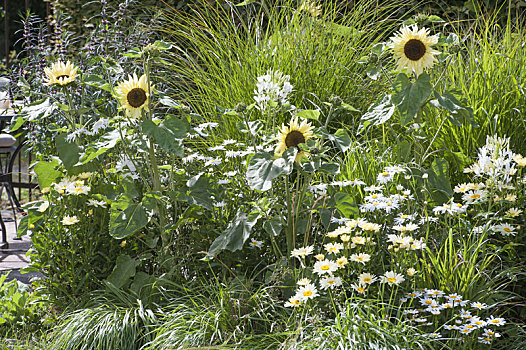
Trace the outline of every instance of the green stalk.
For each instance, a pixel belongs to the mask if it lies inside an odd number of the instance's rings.
[[[166,222],[166,214],[163,202],[160,198],[157,202],[159,214],[159,228],[161,235],[162,248],[161,253],[161,266],[169,258],[170,234],[165,230]],[[153,191],[162,193],[162,189],[160,179],[159,169],[156,157],[155,156],[154,138],[148,137],[149,143],[149,159],[152,175],[152,181]],[[146,117],[150,120],[153,120],[151,98],[151,88],[150,75],[151,63],[149,57],[145,61],[145,65],[144,69],[148,86],[148,112]]]
[[[294,249],[293,242],[293,238],[294,232],[292,224],[292,206],[290,190],[288,178],[288,176],[285,176],[285,185],[286,189],[285,193],[286,195],[287,211],[287,227],[286,234],[287,252],[287,256],[289,256],[289,253]]]

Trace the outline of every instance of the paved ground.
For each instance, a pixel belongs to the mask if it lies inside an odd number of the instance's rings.
[[[28,266],[29,262],[29,258],[25,256],[27,251],[30,248],[31,242],[28,236],[25,236],[20,239],[16,239],[16,231],[14,221],[6,222],[5,223],[7,231],[7,237],[9,245],[8,249],[0,249],[0,274],[10,271],[8,280],[15,278],[24,283],[28,284],[33,277],[41,277],[41,274],[33,272],[22,274],[21,275],[20,270]],[[5,221],[13,216],[7,211],[2,210],[2,217]]]

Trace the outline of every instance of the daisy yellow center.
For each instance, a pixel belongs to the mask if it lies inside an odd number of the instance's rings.
[[[480,195],[478,194],[474,194],[470,197],[473,199],[477,199],[480,198]]]
[[[429,305],[430,304],[432,304],[432,301],[430,300],[426,300],[425,303]]]
[[[510,228],[506,227],[504,227],[503,230],[507,232],[511,232]]]
[[[126,97],[128,102],[132,107],[137,108],[141,107],[146,101],[147,97],[146,93],[143,89],[139,88],[133,88],[133,89],[129,91]]]
[[[494,335],[494,332],[490,331],[487,331],[487,334],[491,336]]]
[[[396,282],[396,278],[392,277],[389,277],[387,280],[392,283]]]
[[[365,292],[365,288],[361,287],[358,287],[358,291],[361,292]]]
[[[285,139],[285,143],[287,147],[287,148],[292,147],[297,147],[301,143],[305,143],[305,137],[302,132],[295,130],[293,130],[288,133]]]
[[[334,280],[330,280],[326,282],[330,285],[331,285],[335,283],[335,281]]]
[[[445,304],[444,307],[446,308],[450,308],[453,307],[449,304]]]
[[[313,294],[312,291],[308,290],[310,291],[306,291],[302,294],[307,297],[312,295]]]
[[[298,299],[294,300],[293,302],[295,305],[299,305],[300,304],[300,300]]]
[[[485,342],[486,341],[490,342],[492,340],[489,338],[485,338]]]
[[[387,177],[389,176],[389,173],[388,172],[384,172],[383,171],[382,176]]]
[[[500,323],[500,321],[496,319],[495,319],[491,321],[492,323],[496,324]]]
[[[426,48],[425,44],[421,41],[417,39],[411,39],[405,44],[404,49],[404,53],[407,58],[413,61],[417,61],[421,59],[425,54],[426,52]]]
[[[366,283],[370,283],[371,282],[371,278],[365,278],[362,280]]]
[[[325,270],[323,271],[329,270],[330,266],[329,268],[329,265],[323,265],[322,267],[321,265],[321,270]]]
[[[374,195],[370,196],[374,199],[378,198],[378,197],[375,193]]]

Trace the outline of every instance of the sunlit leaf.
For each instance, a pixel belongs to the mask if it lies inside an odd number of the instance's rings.
[[[289,147],[280,158],[274,160],[272,155],[267,152],[258,153],[251,158],[249,164],[246,175],[248,184],[251,189],[266,191],[272,187],[272,181],[277,177],[284,174],[290,174],[293,168],[293,164],[298,150],[294,147]]]
[[[259,210],[246,214],[243,209],[239,209],[234,219],[229,224],[225,231],[218,237],[213,242],[209,250],[209,255],[215,255],[222,250],[236,251],[241,249],[248,238],[253,227],[257,222],[260,216]]]
[[[402,73],[398,75],[396,80],[393,85],[394,91],[392,97],[392,101],[396,106],[400,114],[400,123],[405,126],[413,120],[422,106],[426,102],[432,91],[432,86],[430,82],[430,76],[426,73],[422,73],[414,83],[410,82],[406,74]]]

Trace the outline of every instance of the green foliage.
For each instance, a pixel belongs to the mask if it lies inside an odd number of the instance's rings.
[[[453,127],[437,128],[436,116],[432,114],[427,116],[423,136],[429,139],[438,133],[432,149],[445,149],[469,157],[474,155],[476,148],[484,144],[487,135],[505,135],[511,138],[512,146],[518,153],[525,154],[526,150],[523,140],[526,136],[525,119],[521,113],[526,107],[524,96],[524,89],[526,78],[526,71],[524,67],[525,48],[523,44],[525,32],[523,23],[515,24],[509,22],[501,26],[496,24],[497,18],[493,16],[481,16],[473,21],[469,33],[458,33],[462,39],[457,53],[451,53],[449,63],[443,71],[444,78],[439,81],[437,90],[447,91],[454,87],[466,100],[465,105],[471,107],[467,111],[455,108],[454,103],[447,109],[446,117],[453,124],[464,123],[461,128]],[[469,117],[473,109],[474,120]],[[453,96],[459,98],[456,92],[452,91]],[[474,123],[481,127],[474,129]],[[466,116],[469,122],[465,124]]]
[[[282,157],[275,159],[267,152],[257,154],[252,157],[247,168],[247,181],[250,188],[255,190],[266,191],[272,187],[272,181],[281,175],[289,175],[292,171],[295,158],[298,151],[293,147],[289,147],[284,153]]]
[[[213,242],[208,253],[213,256],[223,249],[227,249],[233,252],[234,251],[242,249],[249,236],[252,229],[260,217],[260,213],[256,211],[252,212],[248,215],[243,212],[241,208],[237,213],[235,217],[223,233],[218,237]]]
[[[299,349],[361,349],[365,350],[374,349],[396,350],[401,349],[432,349],[433,340],[422,336],[418,330],[408,322],[400,319],[391,305],[384,305],[378,301],[355,299],[350,299],[342,310],[336,317],[334,324],[323,325],[306,336],[306,340],[298,344]],[[394,313],[388,318],[381,318],[382,313],[387,309]]]
[[[432,91],[432,86],[430,82],[430,77],[428,74],[424,73],[419,76],[414,83],[410,82],[406,74],[400,73],[397,77],[394,83],[393,88],[392,102],[396,105],[400,115],[400,122],[404,127],[415,118],[418,112],[427,100]]]
[[[37,296],[31,291],[31,287],[22,283],[15,279],[6,282],[9,273],[5,273],[0,276],[0,334],[6,336],[10,335],[18,338],[22,334],[29,334],[41,327],[44,322],[45,313],[48,311],[49,307],[45,299]],[[18,329],[18,331],[13,330]]]
[[[303,109],[313,110],[335,94],[354,106],[362,106],[369,103],[371,97],[383,89],[380,83],[372,84],[362,73],[364,68],[358,61],[363,53],[378,42],[393,27],[388,15],[396,4],[378,7],[374,1],[360,1],[351,10],[332,2],[324,3],[322,16],[315,19],[304,13],[295,12],[295,1],[284,1],[266,6],[247,5],[242,7],[220,6],[198,10],[192,13],[164,12],[163,19],[155,30],[173,43],[175,48],[163,56],[168,64],[161,67],[175,73],[166,76],[166,81],[173,90],[173,95],[188,102],[207,121],[217,121],[216,106],[231,108],[241,101],[248,102],[253,100],[256,78],[270,69],[291,75],[295,92],[289,102]],[[238,133],[236,126],[239,118],[222,118],[220,128],[233,136]],[[347,111],[340,118],[351,126],[357,118]],[[283,115],[273,115],[269,121],[274,126],[286,120]],[[251,16],[238,13],[241,9],[246,10]],[[317,113],[299,112],[313,116]]]

